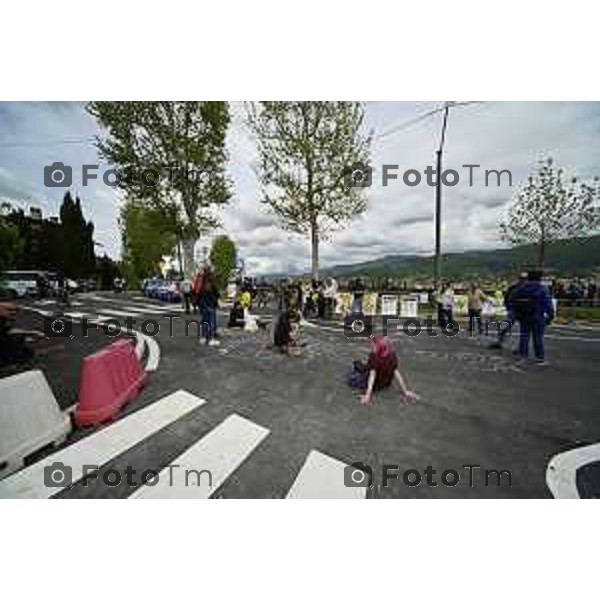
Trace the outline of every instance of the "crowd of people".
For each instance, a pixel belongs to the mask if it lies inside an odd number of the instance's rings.
[[[271,348],[290,357],[300,354],[299,332],[303,326],[312,326],[309,319],[330,318],[336,311],[339,294],[339,284],[333,277],[323,280],[284,280],[270,292],[276,300],[277,310],[271,329]],[[516,353],[519,360],[527,360],[531,341],[536,364],[545,365],[544,332],[555,316],[552,294],[553,286],[542,284],[542,273],[536,269],[520,274],[517,280],[509,286],[504,296],[506,316],[498,330],[498,336],[490,348],[501,349],[514,326],[519,326],[519,341]],[[370,353],[366,360],[354,362],[349,381],[350,385],[362,394],[361,402],[371,405],[375,394],[396,382],[405,400],[411,402],[417,400],[417,394],[409,389],[400,369],[394,346],[386,336],[372,335],[370,342]],[[209,346],[219,346],[217,311],[222,294],[218,287],[216,277],[210,266],[204,266],[191,278],[185,278],[180,285],[183,305],[187,314],[193,313],[199,316],[199,341]],[[260,328],[260,319],[252,312],[267,305],[264,287],[258,286],[254,279],[246,278],[229,284],[226,295],[232,300],[227,327],[256,331]],[[32,351],[24,341],[36,332],[15,330],[14,323],[17,308],[14,304],[4,303],[0,305],[0,360],[26,361],[32,359]],[[471,283],[466,294],[469,334],[483,334],[483,309],[485,301],[492,301],[477,283]],[[452,282],[446,282],[430,297],[437,306],[438,327],[447,328],[455,324],[455,291]],[[348,290],[351,295],[351,313],[363,314],[363,302],[367,288],[359,277],[349,282]],[[596,293],[596,289],[589,284],[584,288],[568,288],[566,293],[574,297]],[[57,297],[68,297],[66,283],[59,282]]]
[[[548,364],[545,358],[544,339],[545,328],[551,323],[555,316],[555,312],[551,287],[542,283],[542,273],[539,269],[521,273],[516,281],[509,286],[504,295],[506,314],[498,331],[498,339],[491,344],[491,349],[501,349],[508,336],[515,325],[519,326],[519,344],[515,353],[522,362],[529,357],[529,347],[532,340],[536,364],[543,365]],[[478,284],[472,283],[467,292],[468,327],[469,335],[473,335],[476,327],[478,334],[482,335],[484,320],[482,315],[484,302],[493,300],[484,293]],[[434,295],[437,306],[438,322],[439,326],[445,328],[456,325],[454,314],[455,297],[452,282],[446,282]]]

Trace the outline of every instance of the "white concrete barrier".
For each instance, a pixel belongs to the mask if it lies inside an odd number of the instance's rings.
[[[63,442],[71,428],[70,419],[67,414],[62,412],[42,372],[38,370],[33,370],[0,379],[0,479],[21,468],[25,457],[50,444]]]

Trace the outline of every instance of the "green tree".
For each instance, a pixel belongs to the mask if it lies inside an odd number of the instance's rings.
[[[95,269],[95,257],[93,241],[93,223],[85,221],[79,196],[74,199],[67,190],[59,211],[60,216],[63,256],[61,271],[66,275],[73,278],[89,277]]]
[[[578,182],[575,177],[566,183],[563,170],[555,167],[552,158],[546,160],[540,162],[535,172],[529,176],[527,183],[518,191],[507,214],[500,224],[502,237],[513,245],[532,244],[537,248],[537,263],[539,268],[543,268],[548,246],[561,239],[580,238],[587,236],[600,224],[600,185],[597,177],[592,183]]]
[[[229,182],[225,173],[226,156],[225,141],[230,118],[227,102],[162,102],[91,102],[87,108],[105,131],[105,136],[97,142],[99,153],[116,167],[122,175],[119,184],[130,198],[142,201],[175,214],[183,248],[186,272],[191,276],[194,268],[194,246],[199,236],[217,225],[218,221],[211,211],[213,207],[227,203],[230,197]]]
[[[176,226],[172,214],[167,213],[160,207],[151,206],[128,199],[121,210],[120,220],[123,250],[122,268],[125,278],[133,286],[137,285],[141,279],[158,272],[163,255],[170,253],[177,243]]]
[[[16,266],[22,251],[23,244],[18,227],[9,221],[8,216],[12,209],[10,205],[5,202],[0,205],[0,270],[11,268]]]
[[[355,165],[368,163],[370,138],[361,133],[364,112],[361,104],[356,102],[261,102],[249,105],[248,122],[257,139],[259,154],[259,173],[263,188],[263,201],[279,218],[283,228],[301,234],[310,234],[313,277],[318,277],[319,261],[319,241],[328,233],[364,211],[367,205],[364,188],[348,186],[346,181]]]
[[[212,245],[209,258],[216,277],[217,285],[221,288],[225,287],[229,279],[237,264],[237,253],[235,244],[227,235],[222,235],[215,238]]]
[[[100,289],[104,290],[108,290],[113,288],[114,279],[122,275],[116,263],[104,252],[104,255],[97,259],[97,266],[96,268]]]

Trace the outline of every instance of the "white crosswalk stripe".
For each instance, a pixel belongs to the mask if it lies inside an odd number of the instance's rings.
[[[133,315],[131,311],[126,312],[119,310],[111,308],[106,308],[108,309],[100,309],[100,313],[104,315],[113,315],[119,317],[134,317],[139,316],[138,314],[134,314]]]
[[[84,317],[90,321],[93,321],[96,317],[93,315],[88,313],[74,312],[65,312],[64,315],[72,319],[83,319]]]
[[[44,469],[59,461],[72,470],[73,483],[82,478],[84,465],[103,465],[166,426],[204,404],[204,400],[185,391],[180,390],[160,400],[69,446],[0,481],[0,498],[49,498],[68,485],[68,480],[63,486],[47,487],[44,480]]]
[[[185,310],[181,306],[177,305],[160,305],[142,304],[138,304],[135,308],[142,308],[146,310],[150,310],[167,313],[172,312],[182,312]]]
[[[347,467],[346,464],[323,453],[313,450],[309,454],[287,496],[288,499],[362,499],[366,497],[366,487],[347,487],[344,482],[344,472]]]
[[[139,488],[130,498],[191,498],[204,499],[209,498],[224,481],[229,477],[263,440],[269,434],[269,430],[235,414],[227,418],[218,426],[178,457],[158,475],[158,484]]]

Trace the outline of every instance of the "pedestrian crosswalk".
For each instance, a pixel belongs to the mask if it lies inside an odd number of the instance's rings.
[[[50,498],[80,481],[91,470],[90,465],[99,468],[118,457],[127,460],[127,452],[158,433],[176,421],[203,416],[200,411],[207,401],[183,390],[179,390],[79,440],[0,481],[0,498]],[[180,498],[206,499],[211,497],[247,461],[251,461],[253,454],[271,433],[269,429],[235,413],[229,415],[200,439],[194,442],[181,454],[162,468],[155,481],[147,481],[129,495],[132,499]],[[298,473],[292,474],[294,482],[288,492],[280,496],[292,499],[313,498],[365,498],[365,488],[345,487],[344,480],[345,463],[313,449]],[[52,473],[59,473],[59,478],[51,477]]]

